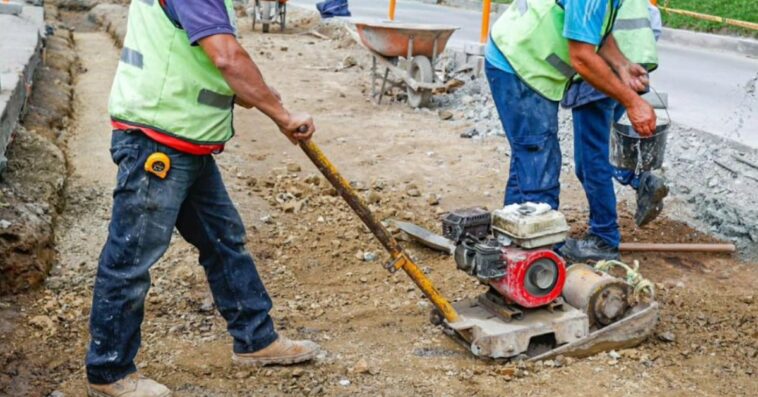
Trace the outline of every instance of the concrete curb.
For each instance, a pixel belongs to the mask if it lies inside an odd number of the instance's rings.
[[[666,42],[721,51],[726,51],[750,57],[758,58],[758,40],[748,38],[719,35],[715,34],[685,30],[668,28],[663,28],[663,32],[661,36],[661,41]]]
[[[3,35],[0,39],[0,92],[0,174],[6,166],[5,152],[12,139],[12,135],[25,110],[26,103],[31,93],[31,88],[35,71],[41,63],[45,28],[43,7],[24,5],[20,14],[0,14],[0,26],[3,26]]]

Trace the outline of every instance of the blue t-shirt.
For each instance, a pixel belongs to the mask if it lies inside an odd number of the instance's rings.
[[[206,37],[219,34],[224,34],[235,35],[235,30],[231,22],[224,0],[166,0],[166,9],[170,19],[175,23],[177,23],[185,30],[192,45],[197,45],[198,41]],[[177,6],[173,5],[177,2]]]
[[[575,41],[579,41],[597,46],[601,44],[602,40],[602,28],[606,15],[607,0],[559,0],[558,3],[562,5],[565,11],[565,16],[563,36],[567,39]],[[494,66],[502,70],[511,73],[515,73],[505,57],[490,38],[485,48],[485,59]],[[614,5],[617,9],[620,5],[620,0],[614,0]]]

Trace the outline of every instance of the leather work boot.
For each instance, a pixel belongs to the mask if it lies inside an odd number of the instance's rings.
[[[316,343],[307,340],[299,341],[294,341],[282,336],[280,336],[277,340],[267,347],[256,352],[250,353],[233,353],[232,360],[235,364],[255,366],[276,365],[288,365],[295,364],[311,360],[315,358],[320,349]]]
[[[612,260],[618,260],[620,256],[618,248],[610,245],[604,240],[597,236],[593,235],[588,235],[581,239],[568,238],[562,248],[558,252],[566,259],[573,263],[585,263],[589,261]]]
[[[151,379],[137,373],[133,373],[122,379],[114,383],[103,385],[99,385],[89,384],[88,389],[88,397],[166,397],[171,396],[171,391],[165,386]]]
[[[669,194],[669,189],[666,185],[664,179],[649,172],[644,172],[640,178],[640,185],[637,191],[637,209],[635,215],[635,222],[639,228],[644,226],[655,219],[661,212],[663,208],[663,199]]]

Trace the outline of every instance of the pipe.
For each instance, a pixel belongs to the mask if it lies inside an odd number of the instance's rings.
[[[482,16],[481,29],[480,41],[483,45],[487,42],[489,33],[490,18],[491,10],[491,0],[484,0],[482,8]]]
[[[731,253],[736,252],[736,246],[733,244],[699,244],[695,243],[687,244],[668,244],[646,243],[621,243],[620,247],[620,251],[625,252],[696,252],[719,253]]]
[[[758,30],[758,24],[756,23],[749,22],[716,16],[695,12],[671,8],[663,6],[659,6],[660,9],[670,13],[682,15],[698,19],[720,23],[752,30]]]
[[[307,156],[321,172],[390,254],[398,267],[396,269],[403,269],[450,324],[459,321],[459,315],[449,302],[434,286],[431,281],[404,251],[393,236],[380,221],[376,219],[367,206],[347,181],[314,142],[310,141],[300,142],[300,146]]]
[[[390,21],[394,21],[395,17],[396,1],[397,0],[390,0],[389,4],[389,8],[388,15]]]

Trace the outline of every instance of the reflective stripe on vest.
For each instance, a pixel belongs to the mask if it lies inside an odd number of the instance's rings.
[[[199,104],[207,105],[221,109],[231,109],[233,105],[234,101],[234,96],[225,95],[214,92],[206,89],[202,89],[199,93],[197,100]]]
[[[632,30],[646,28],[651,28],[652,30],[650,19],[648,18],[636,18],[634,19],[618,19],[614,26],[614,31],[628,30]]]
[[[562,74],[568,78],[570,78],[574,76],[576,72],[571,66],[571,65],[562,60],[557,54],[551,54],[544,60],[549,64],[559,71]]]
[[[141,69],[143,68],[143,57],[141,53],[135,50],[131,49],[127,47],[123,47],[121,54],[120,60],[123,62]]]

